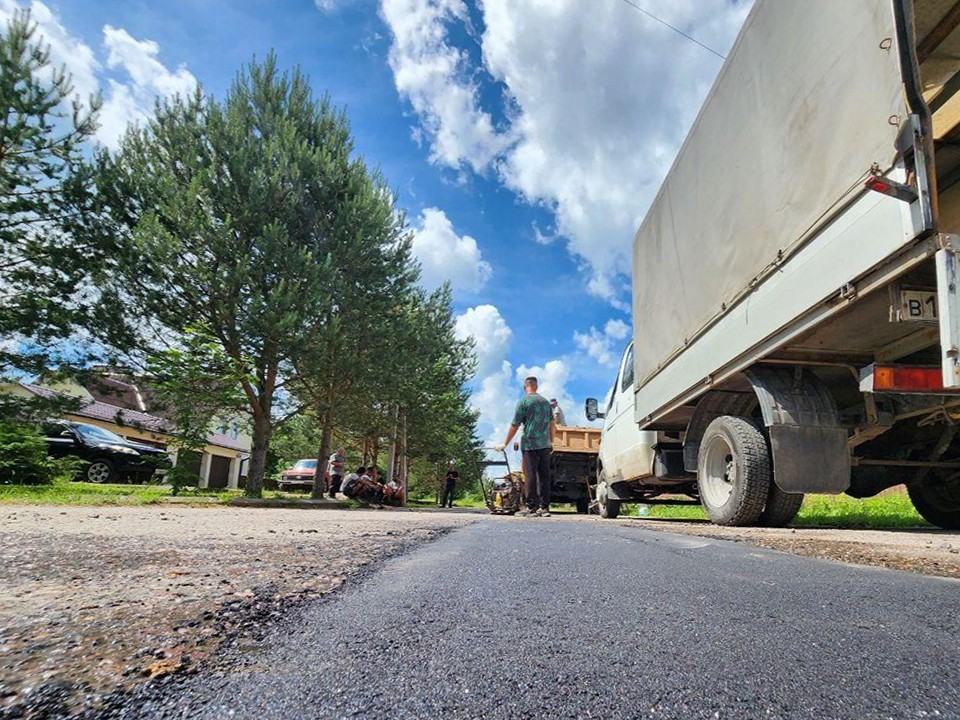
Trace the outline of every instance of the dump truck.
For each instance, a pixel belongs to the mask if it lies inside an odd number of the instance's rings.
[[[605,417],[597,475],[602,514],[615,517],[621,503],[672,490],[697,497],[714,523],[784,525],[796,515],[804,493],[846,493],[860,499],[903,483],[920,515],[941,528],[960,528],[960,298],[958,287],[960,210],[960,15],[955,0],[757,0],[633,241],[633,338],[622,358],[611,402],[601,410],[595,398],[587,402],[588,418]]]
[[[552,484],[551,499],[552,503],[573,503],[579,513],[587,513],[591,504],[591,486],[596,476],[597,461],[599,450],[601,429],[589,427],[556,426],[550,462]]]

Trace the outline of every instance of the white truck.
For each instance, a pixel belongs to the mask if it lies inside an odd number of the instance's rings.
[[[701,502],[713,523],[785,525],[797,514],[804,493],[842,493],[862,498],[903,483],[920,515],[940,527],[960,529],[960,300],[957,293],[960,214],[960,7],[954,0],[757,0],[703,107],[633,242],[633,340],[625,353],[606,413],[588,399],[588,417],[605,417],[596,485],[601,514],[615,517],[622,502],[650,500],[663,493],[687,493]]]

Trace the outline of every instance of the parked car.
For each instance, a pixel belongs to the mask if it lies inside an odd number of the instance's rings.
[[[170,466],[170,458],[164,450],[130,441],[110,431],[95,425],[70,421],[52,420],[44,423],[43,427],[49,454],[55,457],[74,456],[87,462],[76,479],[99,483],[108,483],[123,479],[139,482],[149,481],[158,471],[165,472]]]
[[[293,489],[302,489],[309,490],[313,488],[314,480],[314,476],[317,466],[317,459],[300,459],[290,468],[282,471],[278,485],[279,490],[283,491]]]

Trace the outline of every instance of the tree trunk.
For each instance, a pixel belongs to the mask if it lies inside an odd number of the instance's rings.
[[[408,466],[409,460],[407,446],[407,423],[405,412],[401,417],[401,437],[400,446],[402,449],[401,455],[400,476],[400,485],[402,489],[401,502],[405,506],[407,501],[408,473]]]
[[[391,440],[388,450],[386,480],[388,482],[394,479],[396,470],[398,427],[398,419],[399,407],[395,405],[393,415],[393,422]]]
[[[272,430],[272,426],[269,415],[261,412],[254,415],[252,432],[252,448],[247,482],[244,494],[249,497],[262,497],[263,483],[266,462],[266,456]]]
[[[321,413],[322,434],[320,448],[318,452],[317,464],[314,476],[314,482],[311,497],[315,499],[323,498],[326,487],[326,474],[331,452],[331,446],[333,423],[333,411],[329,409]]]
[[[379,448],[379,439],[380,438],[376,437],[371,440],[372,445],[371,452],[371,467],[377,467]]]

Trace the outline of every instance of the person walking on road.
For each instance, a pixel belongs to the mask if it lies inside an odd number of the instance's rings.
[[[451,465],[447,471],[444,483],[444,488],[441,497],[440,506],[452,508],[455,493],[456,485],[459,475],[452,465]]]
[[[538,393],[538,382],[536,377],[530,376],[525,379],[524,386],[525,395],[517,404],[515,414],[502,449],[508,446],[521,425],[523,425],[523,434],[521,444],[523,470],[526,482],[526,509],[517,514],[524,516],[532,514],[543,517],[550,517],[549,507],[551,492],[550,457],[555,429],[555,423],[550,402]]]

